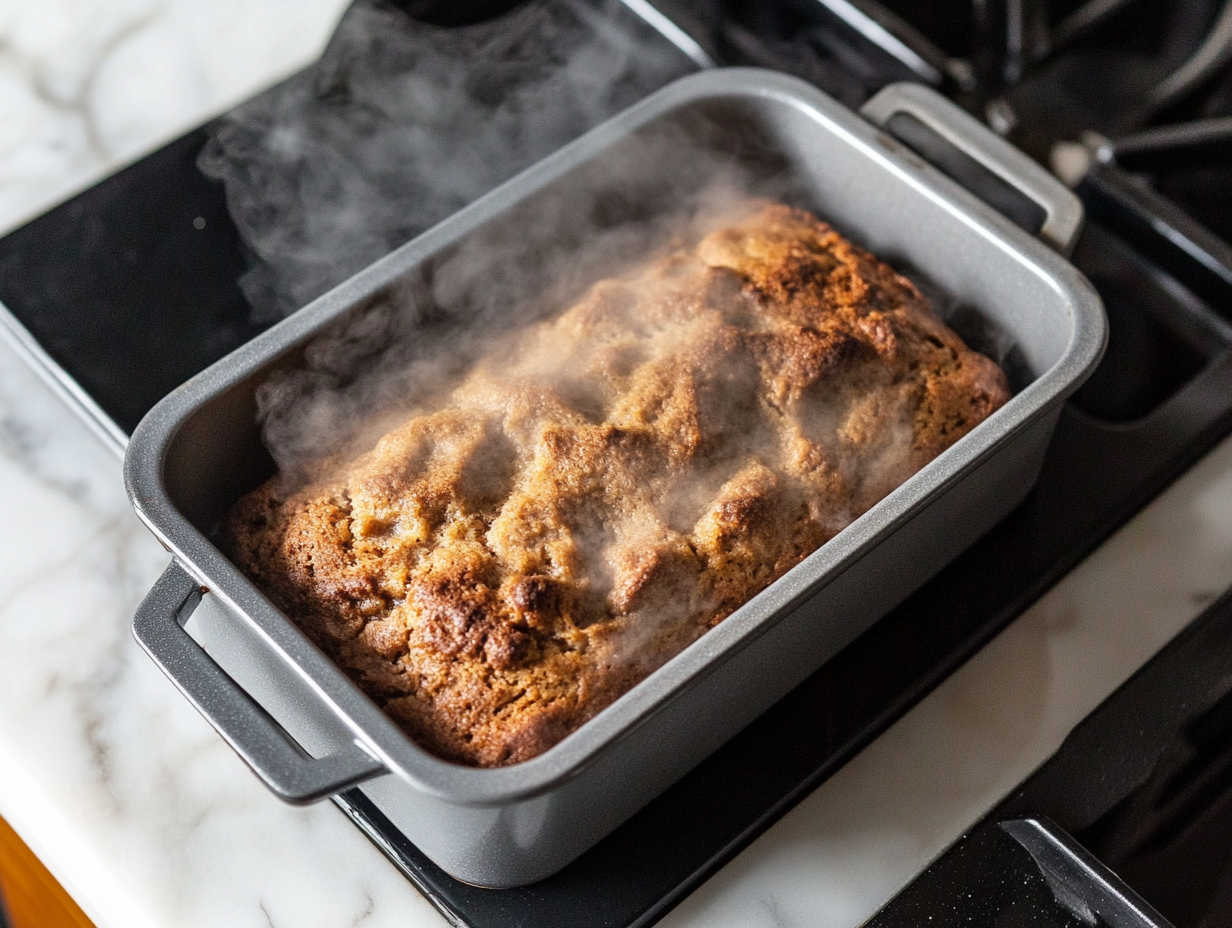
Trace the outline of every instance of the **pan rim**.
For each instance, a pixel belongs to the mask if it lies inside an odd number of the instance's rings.
[[[575,777],[652,718],[688,687],[713,673],[793,610],[800,602],[844,573],[882,539],[991,455],[1001,445],[1059,405],[1092,370],[1102,354],[1107,335],[1100,299],[1078,269],[935,169],[906,154],[875,127],[802,80],[759,69],[731,67],[685,76],[571,143],[348,280],[177,388],[146,415],[133,433],[125,458],[125,478],[130,500],[141,519],[189,572],[254,629],[396,776],[423,793],[464,806],[495,806],[539,796]],[[952,213],[994,246],[1008,253],[1054,291],[1069,313],[1070,339],[1056,362],[1015,395],[1006,405],[764,591],[543,754],[510,767],[474,768],[443,761],[418,746],[281,612],[175,507],[165,483],[163,466],[180,428],[198,409],[316,334],[342,313],[411,268],[605,150],[611,144],[679,108],[710,99],[768,97],[797,108],[838,135],[862,156],[870,157]]]

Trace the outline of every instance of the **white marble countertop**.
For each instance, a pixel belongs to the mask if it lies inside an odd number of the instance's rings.
[[[268,794],[137,648],[128,630],[132,611],[167,559],[131,513],[122,490],[119,461],[48,390],[6,344],[0,341],[0,484],[6,488],[6,516],[0,534],[0,815],[9,820],[101,928],[156,926],[441,926],[445,922],[334,807],[288,808]],[[665,919],[667,928],[857,925],[1055,749],[1071,728],[1232,581],[1232,444],[1219,446],[957,673]],[[9,229],[125,162],[311,59],[342,9],[338,0],[0,0],[0,229]]]

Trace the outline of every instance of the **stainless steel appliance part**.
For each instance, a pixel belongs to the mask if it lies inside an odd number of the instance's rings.
[[[129,446],[124,472],[135,509],[176,558],[134,619],[137,639],[267,784],[284,799],[302,803],[362,782],[363,793],[426,854],[458,879],[489,886],[521,885],[549,875],[579,855],[729,738],[995,524],[1025,496],[1035,479],[1063,401],[1091,373],[1107,337],[1100,301],[1086,280],[1059,254],[1003,217],[873,125],[801,81],[768,72],[732,68],[684,78],[596,129],[345,283],[174,391],[141,422]],[[541,235],[517,220],[557,202],[580,203],[631,192],[604,188],[605,178],[647,138],[665,133],[702,140],[713,157],[699,160],[687,146],[639,167],[647,211],[668,181],[704,184],[706,171],[739,162],[789,185],[794,198],[885,259],[913,269],[1014,340],[1024,373],[1009,403],[788,574],[554,748],[523,764],[499,769],[469,769],[440,761],[418,747],[239,572],[210,541],[210,532],[231,504],[272,472],[256,425],[254,391],[275,365],[293,364],[307,342],[395,286],[422,274],[477,234]],[[1039,204],[1056,246],[1069,247],[1081,212],[1068,190],[937,94],[895,84],[869,103],[870,118],[885,122],[903,113],[960,148],[968,160]],[[192,612],[209,658],[182,628]]]

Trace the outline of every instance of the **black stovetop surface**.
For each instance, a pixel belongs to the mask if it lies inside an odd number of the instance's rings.
[[[335,801],[453,923],[474,926],[627,926],[651,924],[917,702],[1232,428],[1232,251],[1219,236],[1232,214],[1213,207],[1206,192],[1232,180],[1209,144],[1198,165],[1157,159],[1148,172],[1098,160],[1091,142],[1092,166],[1079,188],[1091,218],[1072,258],[1099,288],[1111,319],[1109,351],[1091,380],[1066,406],[1037,487],[1023,505],[947,569],[630,821],[555,877],[522,889],[482,890],[454,881],[428,861],[356,792]],[[1051,12],[1029,0],[952,0],[900,0],[891,13],[867,0],[825,8],[819,0],[673,2],[660,4],[720,63],[754,63],[791,69],[854,106],[888,80],[914,78],[933,83],[1009,131],[1011,138],[1042,159],[1086,128],[1116,139],[1159,124],[1232,113],[1226,75],[1217,70],[1163,107],[1142,105],[1151,88],[1134,83],[1174,70],[1219,24],[1219,4],[1181,0],[1153,27],[1131,1],[1053,2]],[[196,163],[214,128],[197,129],[0,240],[0,301],[125,433],[169,390],[270,325],[237,282],[254,264],[229,212],[225,186],[203,175]],[[963,859],[1040,871],[1040,840],[1097,883],[1101,867],[1072,849],[1071,831],[1105,863],[1130,867],[1144,894],[1160,891],[1125,815],[1105,827],[1074,816],[1030,785],[954,854]],[[1134,793],[1121,768],[1099,766],[1106,749],[1076,736],[1065,748],[1080,759],[1054,762],[1042,772],[1053,798],[1066,794],[1061,769],[1078,791],[1080,770],[1101,771],[1106,798]],[[1183,677],[1184,659],[1159,658],[1149,670],[1157,692],[1181,692],[1168,681]],[[1192,649],[1228,621],[1225,603],[1173,647]],[[1005,877],[948,864],[940,883],[976,887]],[[878,924],[917,924],[929,895],[910,890],[906,918],[887,910]],[[1002,823],[1046,816],[1034,844]],[[1096,75],[1092,87],[1117,105],[1094,106],[1073,74]],[[1202,802],[1222,803],[1228,780],[1215,777]],[[1035,924],[1005,912],[1001,925]]]

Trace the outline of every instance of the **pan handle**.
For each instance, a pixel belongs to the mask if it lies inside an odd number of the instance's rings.
[[[1082,229],[1083,211],[1081,200],[1044,168],[953,103],[927,86],[911,83],[896,83],[886,86],[862,107],[861,115],[912,149],[1000,212],[1062,254],[1068,254]]]
[[[357,741],[330,755],[315,760],[302,750],[264,709],[252,700],[199,646],[183,627],[201,599],[204,590],[174,559],[141,603],[133,619],[133,635],[162,670],[271,791],[286,802],[305,805],[386,772],[384,766]]]

